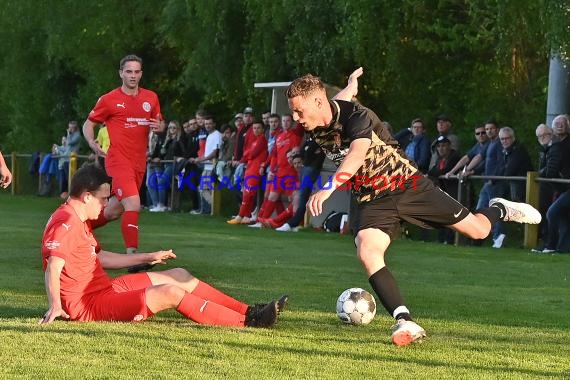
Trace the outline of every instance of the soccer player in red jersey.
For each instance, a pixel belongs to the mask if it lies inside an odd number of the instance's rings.
[[[105,165],[108,175],[112,177],[112,186],[113,196],[97,220],[92,223],[93,229],[102,226],[108,221],[118,219],[122,214],[121,225],[122,233],[127,253],[134,253],[138,248],[138,225],[139,213],[141,205],[139,191],[144,177],[146,166],[146,154],[148,142],[149,130],[156,132],[164,130],[158,96],[152,91],[139,87],[139,83],[142,76],[142,59],[135,55],[127,55],[120,61],[119,74],[122,81],[122,85],[100,97],[83,126],[83,131],[85,138],[92,150],[100,156],[105,157]],[[94,129],[96,125],[104,123],[107,127],[110,139],[110,146],[106,155],[95,141]]]
[[[293,189],[297,176],[295,169],[290,163],[287,155],[292,149],[300,146],[302,137],[299,133],[297,128],[293,128],[292,123],[292,116],[287,114],[282,116],[282,132],[276,137],[275,146],[271,154],[271,158],[269,170],[267,176],[267,181],[270,186],[270,193],[263,203],[258,216],[263,219],[267,219],[271,217],[281,199],[282,196],[290,197],[293,193]],[[261,228],[263,223],[257,223],[251,226]],[[278,214],[284,211],[282,207],[277,213]]]
[[[270,327],[275,324],[278,314],[286,304],[287,295],[276,301],[250,306],[227,295],[194,277],[184,269],[178,268],[157,272],[129,274],[112,279],[108,276],[104,269],[117,269],[143,263],[158,264],[177,257],[171,250],[133,254],[118,254],[102,250],[98,242],[93,235],[88,221],[96,219],[107,202],[110,195],[110,178],[99,168],[91,163],[78,170],[71,182],[69,199],[54,212],[48,221],[43,234],[41,253],[49,308],[38,323],[47,324],[59,317],[77,321],[141,321],[162,310],[173,308],[196,323],[238,327]]]

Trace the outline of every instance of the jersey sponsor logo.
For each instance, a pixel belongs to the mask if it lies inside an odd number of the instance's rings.
[[[49,240],[51,241],[47,241],[44,245],[48,250],[52,250],[57,248],[60,247],[61,243],[55,240]]]
[[[151,107],[150,103],[145,101],[144,103],[143,101],[142,107],[144,111],[149,112],[150,112],[151,108]]]
[[[68,232],[70,229],[71,227],[72,226],[65,223],[62,223],[62,227],[64,227]]]
[[[328,151],[325,152],[326,156],[332,161],[335,162],[340,159],[344,158],[348,153],[348,150],[350,149],[342,149],[337,153],[335,153]]]
[[[119,108],[127,109],[126,108],[124,101],[123,103],[118,103],[115,105]]]

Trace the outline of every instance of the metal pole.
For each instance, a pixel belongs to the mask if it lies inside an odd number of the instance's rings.
[[[546,122],[548,126],[552,126],[552,121],[554,117],[560,114],[564,114],[568,112],[568,104],[569,84],[570,74],[568,70],[568,62],[563,61],[558,54],[553,54],[550,60],[549,73]]]

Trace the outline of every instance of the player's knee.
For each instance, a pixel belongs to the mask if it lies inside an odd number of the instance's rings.
[[[187,281],[192,279],[193,277],[189,271],[183,268],[179,267],[178,268],[174,268],[170,270],[172,276],[180,281]]]
[[[185,290],[180,287],[176,285],[170,284],[159,285],[159,292],[163,300],[167,302],[171,306],[177,306],[185,295]]]
[[[358,232],[355,242],[357,247],[357,252],[359,259],[363,262],[365,262],[372,258],[379,256],[377,255],[383,256],[390,242],[388,235],[378,230],[374,231],[368,230],[362,230]]]

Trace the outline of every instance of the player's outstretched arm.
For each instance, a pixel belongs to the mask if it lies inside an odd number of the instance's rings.
[[[69,315],[62,309],[60,294],[60,275],[65,263],[65,260],[59,257],[51,256],[48,260],[48,262],[45,273],[45,284],[48,301],[48,309],[44,316],[39,320],[39,324],[49,324],[58,317],[62,317],[69,320]]]
[[[357,95],[358,91],[358,79],[363,73],[363,68],[359,67],[349,76],[347,86],[333,97],[333,99],[338,100],[352,101],[350,100]]]
[[[169,250],[164,250],[148,253],[120,254],[101,250],[98,254],[98,257],[101,264],[105,269],[120,269],[129,267],[140,264],[149,264],[153,265],[158,264],[165,264],[170,259],[174,259],[177,257],[171,249]]]

